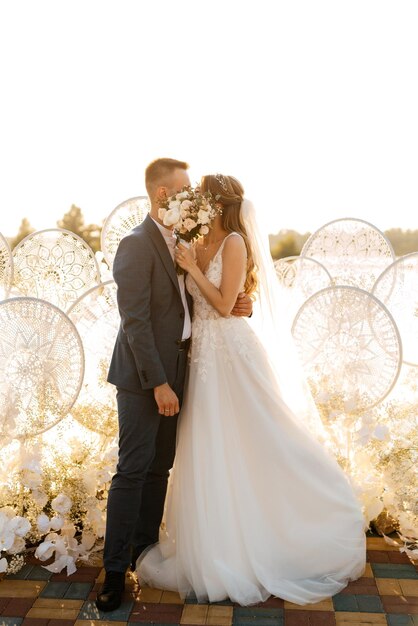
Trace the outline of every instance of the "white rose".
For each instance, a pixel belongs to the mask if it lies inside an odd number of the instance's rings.
[[[50,521],[51,529],[55,531],[56,531],[60,530],[63,526],[64,524],[64,520],[62,516],[58,515],[59,516],[54,516]]]
[[[18,554],[24,551],[26,545],[25,541],[22,537],[16,536],[13,544],[9,550],[8,551],[9,554]]]
[[[185,192],[181,192],[175,195],[177,200],[181,200],[187,198],[189,194],[188,193],[187,191],[183,191]]]
[[[181,204],[181,209],[184,210],[188,210],[193,204],[190,200],[184,200]]]
[[[41,508],[43,508],[47,503],[49,498],[48,497],[45,493],[41,491],[36,490],[32,492],[32,498],[37,505]]]
[[[16,516],[15,518],[10,521],[9,526],[14,532],[18,537],[23,537],[30,531],[31,527],[30,522],[26,519],[20,516]]]
[[[163,219],[163,221],[164,225],[168,226],[172,226],[178,223],[178,222],[180,218],[180,212],[178,208],[172,208],[174,209],[169,209],[166,213]]]
[[[181,205],[181,202],[177,200],[173,201],[171,201],[168,206],[169,206],[169,209],[179,209]]]
[[[49,532],[50,530],[50,521],[47,515],[43,513],[38,516],[37,521],[37,526],[39,531],[44,534]]]
[[[159,208],[158,213],[158,217],[162,222],[167,211],[167,209],[163,208]]]
[[[35,552],[35,557],[42,561],[48,560],[54,553],[56,548],[54,542],[45,540],[38,546]]]
[[[26,469],[22,471],[22,484],[32,490],[37,489],[41,485],[42,481],[42,477],[39,473]]]
[[[208,224],[210,221],[210,217],[209,212],[203,209],[200,209],[198,213],[198,221],[202,224]]]
[[[96,471],[91,471],[89,472],[85,472],[82,477],[88,495],[94,496],[96,494],[98,485],[98,476]]]
[[[209,227],[205,225],[202,225],[199,232],[200,232],[201,235],[207,235],[209,232]]]
[[[193,220],[189,218],[185,219],[183,224],[184,226],[189,232],[194,229],[197,225],[197,223]]]
[[[9,550],[13,544],[15,536],[14,533],[11,529],[7,529],[5,528],[0,533],[0,554],[3,550],[5,551]]]
[[[62,514],[66,514],[71,509],[72,503],[71,499],[67,496],[63,494],[59,494],[56,498],[53,499],[51,503],[52,509],[58,513]]]

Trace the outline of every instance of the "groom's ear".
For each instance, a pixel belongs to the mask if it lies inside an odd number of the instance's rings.
[[[161,186],[157,188],[156,192],[156,196],[159,201],[163,201],[167,199],[167,188],[163,186]]]

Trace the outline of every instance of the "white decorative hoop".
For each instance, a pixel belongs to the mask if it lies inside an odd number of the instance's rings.
[[[372,292],[379,300],[383,302],[395,319],[402,339],[404,363],[413,366],[418,366],[418,251],[399,258],[383,271],[374,284]]]
[[[106,381],[108,369],[114,345],[120,322],[116,296],[116,284],[112,279],[92,288],[77,300],[68,312],[69,318],[73,321],[79,332],[83,342],[86,362],[86,371],[81,390],[77,400],[71,411],[72,417],[89,429],[109,437],[116,435],[118,429],[115,387]]]
[[[10,247],[5,237],[0,232],[0,301],[8,298],[13,278],[13,259]]]
[[[402,345],[398,329],[392,316],[385,306],[374,295],[355,287],[338,286],[327,288],[313,295],[302,305],[293,322],[292,331],[302,363],[309,379],[313,382],[315,388],[332,397],[339,397],[345,408],[349,412],[365,410],[377,405],[390,393],[399,376],[402,360]]]
[[[297,289],[307,297],[310,297],[314,293],[332,284],[332,278],[326,267],[316,259],[305,256],[290,256],[279,259],[274,262],[277,276],[282,286],[289,289]]]
[[[315,293],[333,284],[333,280],[327,269],[318,261],[309,257],[291,256],[277,260],[274,264],[281,291],[280,296],[286,304],[285,305],[288,323],[291,325],[297,311],[306,300]]]
[[[94,252],[82,238],[68,230],[62,229],[46,229],[32,233],[23,239],[14,249],[13,254],[15,268],[14,277],[14,285],[21,295],[37,297],[52,303],[65,311],[85,292],[100,281],[100,270]]]
[[[59,422],[68,413],[76,399],[80,390],[84,373],[84,354],[81,339],[74,325],[64,312],[54,305],[39,299],[27,297],[16,297],[0,303],[0,401],[0,438],[23,438],[32,437],[44,432]]]
[[[386,236],[372,224],[364,220],[352,218],[342,218],[327,223],[310,236],[303,246],[301,256],[307,256],[318,260],[328,269],[336,285],[345,285],[358,287],[367,291],[371,290],[377,278],[386,267],[393,262],[395,255],[392,247]]]
[[[112,268],[115,255],[119,244],[122,238],[128,234],[132,229],[143,221],[148,213],[150,208],[149,200],[147,196],[138,196],[126,200],[120,204],[109,214],[104,223],[101,233],[101,247],[106,261],[111,269]]]

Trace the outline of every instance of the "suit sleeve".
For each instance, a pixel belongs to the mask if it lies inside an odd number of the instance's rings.
[[[120,242],[115,258],[113,268],[113,274],[117,287],[117,301],[123,329],[134,357],[141,384],[144,389],[151,389],[168,381],[155,341],[150,315],[152,258],[143,242],[129,235]]]

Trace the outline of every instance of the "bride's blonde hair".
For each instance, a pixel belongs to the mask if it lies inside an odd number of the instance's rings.
[[[227,176],[220,174],[214,175],[206,175],[202,177],[200,187],[201,191],[205,192],[209,191],[214,197],[218,196],[218,201],[222,206],[222,227],[227,232],[237,232],[243,237],[247,252],[247,260],[246,277],[244,290],[248,295],[252,295],[257,289],[257,277],[255,264],[247,233],[241,217],[241,205],[244,195],[244,189],[240,182],[232,176]]]

